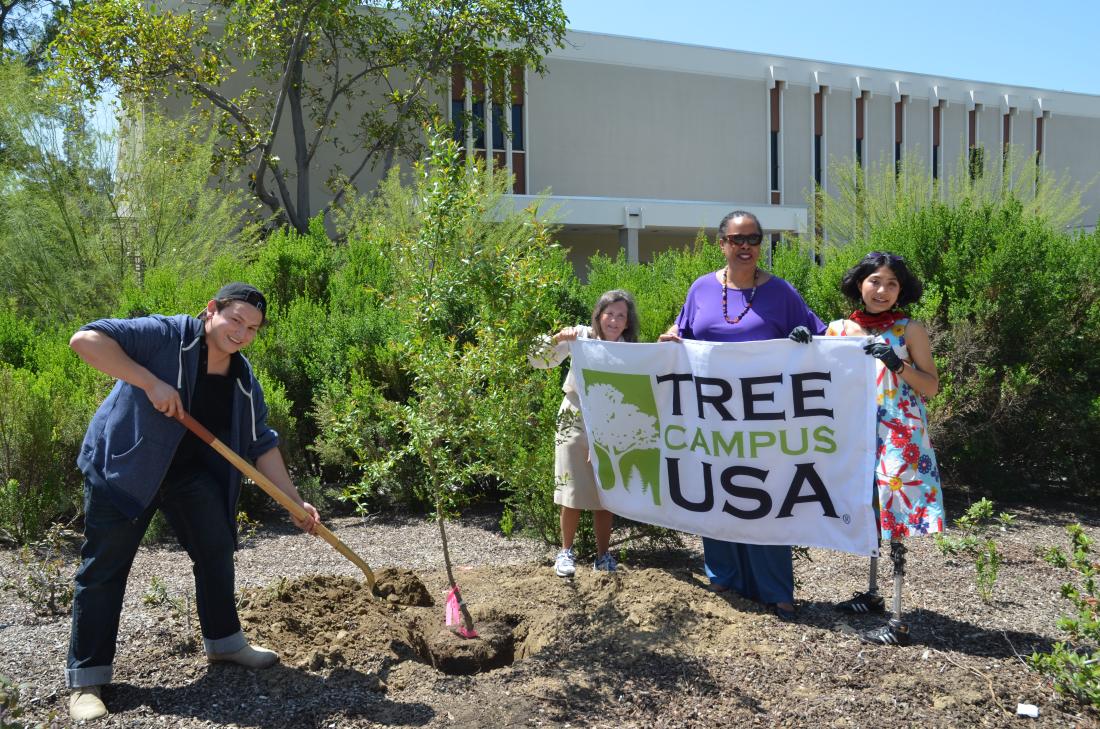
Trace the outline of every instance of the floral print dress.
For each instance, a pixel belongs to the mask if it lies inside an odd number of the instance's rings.
[[[938,465],[929,437],[927,413],[922,397],[880,361],[876,361],[877,405],[877,455],[874,480],[878,493],[881,535],[883,539],[897,539],[943,531],[944,511]],[[901,359],[912,365],[903,335],[910,319],[901,319],[880,335]],[[845,336],[843,319],[829,323],[826,336]]]

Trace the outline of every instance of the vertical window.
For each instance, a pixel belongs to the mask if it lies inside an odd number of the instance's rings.
[[[942,121],[942,110],[943,102],[939,101],[931,110],[932,118],[932,149],[931,174],[933,180],[938,180],[940,176],[941,129]]]
[[[814,222],[815,234],[818,239],[822,238],[824,234],[822,223],[823,212],[822,189],[825,182],[824,155],[825,97],[827,87],[819,87],[818,92],[813,95],[814,112],[813,123],[813,171],[815,184],[814,205]]]
[[[485,136],[486,123],[485,114],[486,82],[475,75],[472,79],[472,100],[471,121],[474,137],[473,145],[475,153],[480,159],[484,159],[484,152],[486,143]]]
[[[982,106],[978,104],[968,112],[968,169],[971,182],[983,177],[984,171],[984,148],[978,144],[979,116]]]
[[[772,204],[779,204],[781,200],[780,160],[781,106],[781,98],[782,82],[777,81],[775,85],[770,91],[770,124],[769,147],[770,192]]]
[[[519,103],[512,103],[510,111],[510,117],[509,126],[512,136],[512,149],[521,151],[524,149],[523,128],[523,105]]]
[[[824,99],[825,89],[821,88],[814,96],[814,177],[816,185],[821,186],[824,180],[823,157],[824,113]]]
[[[514,178],[513,193],[518,194],[526,194],[525,148],[524,100],[525,96],[524,77],[524,68],[519,66],[513,66],[509,85],[511,121],[509,129],[512,136],[511,145],[512,152],[511,161]]]
[[[1043,149],[1044,133],[1044,116],[1038,116],[1035,121],[1036,134],[1035,141],[1035,184],[1036,192],[1038,192],[1042,176]]]
[[[1041,162],[1043,153],[1044,123],[1044,117],[1041,116],[1036,118],[1036,130],[1035,149],[1037,162]]]
[[[506,108],[502,106],[499,100],[495,99],[492,110],[492,139],[494,151],[503,151],[505,148],[506,128],[510,125],[510,120],[506,118]]]
[[[1007,170],[1009,158],[1011,142],[1012,116],[1014,109],[1010,108],[1003,116],[1002,131],[1002,169]]]
[[[463,66],[455,66],[452,73],[450,110],[454,140],[463,147],[467,146],[468,125],[473,138],[472,149],[477,158],[491,162],[496,169],[510,168],[514,176],[513,194],[525,194],[525,140],[523,106],[524,92],[524,68],[513,66],[507,84],[502,74],[487,82],[474,76],[470,85],[469,101],[466,90],[467,76]],[[486,109],[491,109],[491,118],[487,118]]]
[[[894,104],[894,152],[895,172],[896,176],[900,175],[902,166],[902,155],[904,131],[904,108],[908,97],[902,95],[900,100]]]
[[[859,168],[863,169],[863,154],[865,126],[865,99],[867,92],[862,92],[855,100],[855,158],[856,164]]]
[[[464,103],[465,95],[465,72],[463,66],[457,64],[452,71],[451,96],[451,118],[453,129],[453,140],[461,147],[465,147],[466,131],[466,119]]]
[[[475,150],[483,152],[485,148],[485,103],[483,99],[475,98],[472,105],[472,121],[474,133],[474,146]],[[475,94],[478,85],[475,81]]]

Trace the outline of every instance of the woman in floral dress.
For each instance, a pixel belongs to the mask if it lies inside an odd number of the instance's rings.
[[[938,465],[929,437],[924,399],[936,395],[939,383],[926,328],[899,308],[919,301],[923,285],[909,270],[902,256],[873,251],[845,273],[840,286],[843,294],[861,306],[847,319],[830,322],[826,335],[868,337],[863,349],[879,360],[876,367],[877,399],[877,455],[874,479],[876,501],[880,516],[881,539],[890,539],[894,578],[893,616],[887,625],[861,635],[868,642],[905,645],[910,642],[909,626],[902,621],[901,598],[907,537],[942,532],[944,515]],[[884,602],[877,589],[877,558],[872,558],[868,589],[837,605],[838,609],[858,613],[883,612]]]

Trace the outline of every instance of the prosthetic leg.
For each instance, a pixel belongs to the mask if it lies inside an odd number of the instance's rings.
[[[887,625],[862,634],[861,638],[866,642],[889,645],[908,645],[911,640],[908,625],[901,621],[902,614],[901,607],[905,567],[905,556],[907,548],[902,541],[895,539],[891,541],[890,555],[893,566],[893,588],[892,616]]]
[[[851,598],[836,605],[836,609],[845,612],[860,614],[884,612],[884,598],[878,593],[877,578],[878,557],[871,557],[870,562],[868,587],[866,592],[857,593]]]
[[[841,611],[862,614],[884,611],[884,599],[879,595],[877,581],[878,557],[871,557],[870,561],[867,592],[855,593],[849,600],[838,603],[835,608]],[[878,522],[879,506],[878,501],[877,488],[873,486],[873,504],[876,516],[876,523]]]

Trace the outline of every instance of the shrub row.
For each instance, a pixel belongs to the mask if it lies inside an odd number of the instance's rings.
[[[395,175],[384,182],[376,196],[353,207],[333,240],[318,220],[307,234],[274,232],[249,260],[223,255],[210,266],[180,276],[178,268],[149,269],[141,286],[130,282],[118,296],[115,315],[198,311],[219,284],[231,279],[251,280],[270,297],[270,322],[250,350],[290,462],[302,481],[350,484],[343,495],[365,507],[391,502],[425,506],[430,502],[426,464],[411,451],[410,419],[418,407],[440,396],[426,384],[440,372],[424,353],[461,363],[464,391],[448,393],[451,422],[470,422],[482,430],[439,445],[460,466],[448,488],[472,498],[490,492],[510,503],[509,523],[529,527],[549,540],[556,537],[556,514],[551,502],[554,423],[563,371],[539,372],[526,367],[522,354],[533,335],[587,319],[593,302],[605,289],[626,287],[639,301],[643,341],[652,341],[673,320],[692,279],[722,264],[717,245],[701,238],[688,249],[663,252],[641,267],[601,256],[591,260],[587,285],[579,283],[548,230],[527,213],[489,214],[499,200],[499,183],[476,182],[471,172],[447,182],[426,172],[408,185]],[[822,247],[815,258],[799,241],[784,241],[771,254],[771,270],[794,284],[824,320],[850,313],[837,288],[843,271],[871,248],[901,253],[926,284],[926,294],[912,314],[928,323],[943,387],[931,404],[934,442],[947,472],[998,498],[1022,488],[1038,498],[1051,487],[1073,485],[1084,495],[1097,493],[1097,466],[1089,451],[1100,433],[1100,234],[1063,233],[1014,204],[931,204],[880,223],[865,239]],[[72,465],[84,426],[110,383],[73,357],[64,343],[79,322],[44,324],[23,319],[10,307],[0,313],[0,527],[17,540],[33,539],[53,519],[79,508],[79,478]],[[426,264],[428,236],[441,234],[421,211],[429,204],[446,208],[447,259]],[[495,359],[475,353],[490,346],[498,348]],[[428,185],[451,185],[444,195]]]

